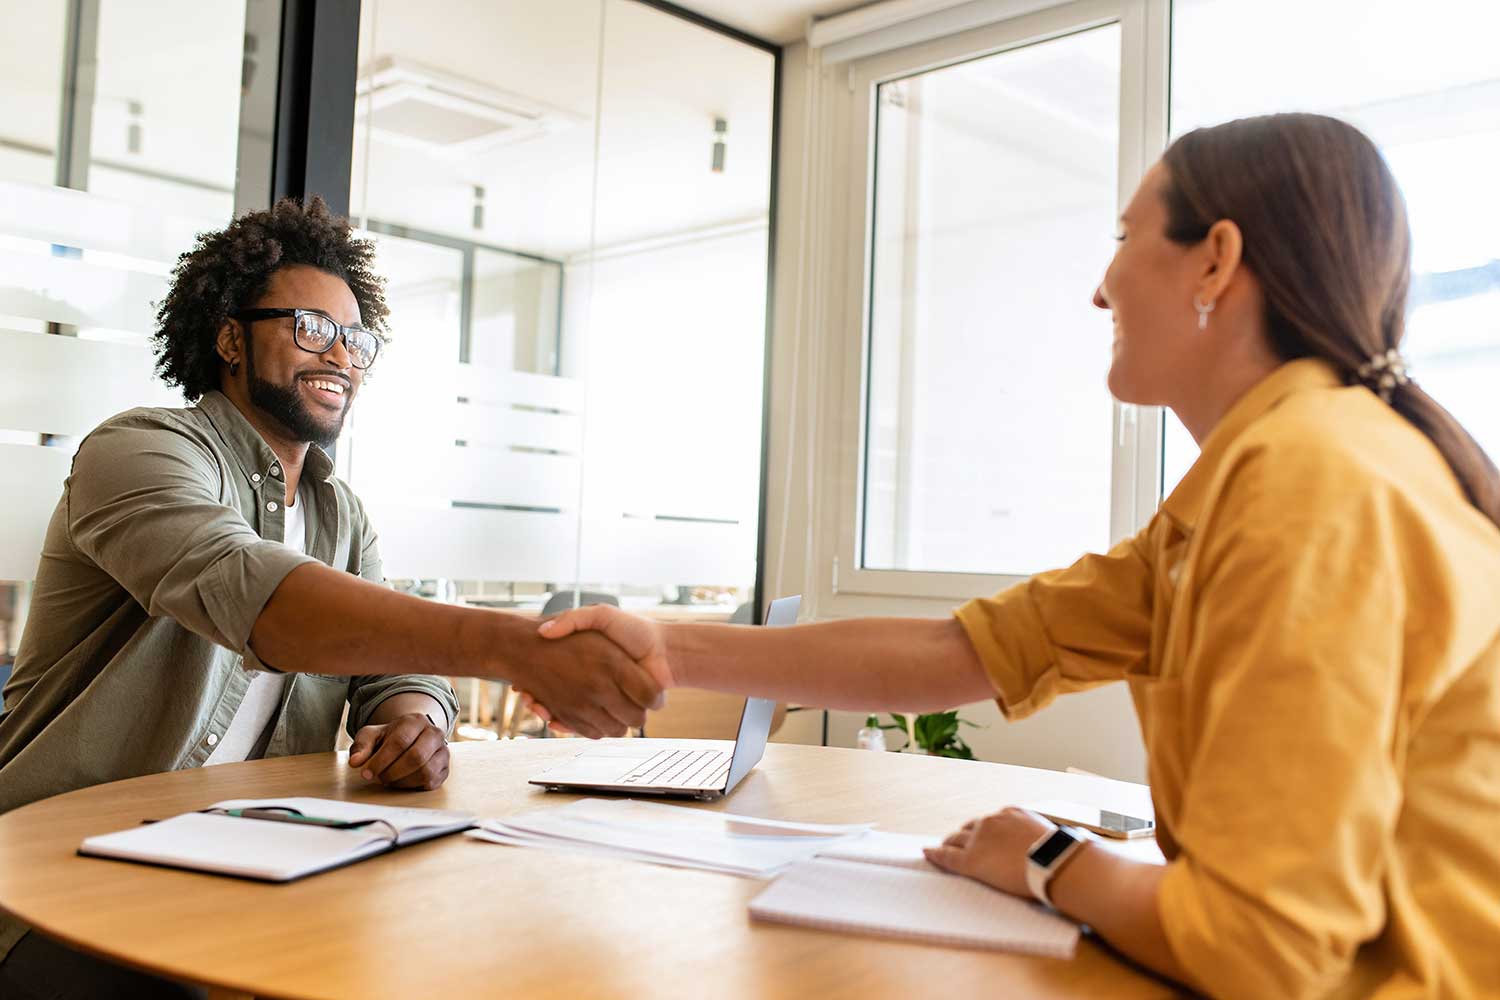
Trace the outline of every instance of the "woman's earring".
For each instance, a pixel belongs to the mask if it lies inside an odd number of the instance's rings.
[[[1216,303],[1212,302],[1205,304],[1200,302],[1196,296],[1193,298],[1193,304],[1198,316],[1198,329],[1201,331],[1207,329],[1209,314],[1215,310]]]
[[[236,377],[239,369],[239,363],[238,360],[231,362],[229,366],[231,377]]]

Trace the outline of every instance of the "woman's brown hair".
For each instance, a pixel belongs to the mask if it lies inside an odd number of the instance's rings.
[[[1359,370],[1375,357],[1401,345],[1411,276],[1410,234],[1404,201],[1384,159],[1370,139],[1345,121],[1314,114],[1281,114],[1241,119],[1191,132],[1177,139],[1166,152],[1168,238],[1185,245],[1202,241],[1215,221],[1229,218],[1243,234],[1243,261],[1261,285],[1269,339],[1282,358],[1319,357],[1333,364],[1350,384],[1361,381]],[[1500,473],[1481,447],[1444,408],[1412,381],[1393,387],[1389,404],[1431,439],[1450,465],[1472,504],[1500,526]]]

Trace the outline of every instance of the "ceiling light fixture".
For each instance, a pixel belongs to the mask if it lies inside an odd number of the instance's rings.
[[[584,117],[490,85],[432,69],[389,55],[376,58],[360,74],[357,86],[356,118],[367,123],[374,138],[448,158],[459,158],[499,146],[526,140],[566,129],[585,121]]]

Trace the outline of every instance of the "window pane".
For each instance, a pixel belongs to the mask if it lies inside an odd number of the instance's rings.
[[[1109,543],[1112,403],[1104,382],[1110,357],[1108,320],[1089,301],[1110,256],[1117,197],[1119,27],[1110,25],[883,84],[878,88],[869,373],[861,565],[874,569],[1026,574],[1071,561],[1083,549],[1102,549]]]
[[[1500,412],[1493,404],[1493,387],[1500,378],[1500,189],[1493,183],[1500,155],[1500,6],[1486,0],[1433,0],[1417,6],[1398,0],[1332,0],[1314,5],[1285,0],[1233,3],[1222,0],[1176,0],[1173,6],[1172,133],[1245,115],[1292,110],[1322,112],[1346,119],[1368,133],[1382,149],[1406,197],[1413,235],[1413,282],[1404,347],[1416,379],[1472,433],[1492,456],[1500,453]],[[1169,492],[1197,455],[1189,437],[1167,433],[1164,485]]]

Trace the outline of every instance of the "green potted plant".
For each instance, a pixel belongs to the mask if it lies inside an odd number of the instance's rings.
[[[910,721],[903,714],[891,713],[892,723],[880,725],[881,730],[898,730],[908,736],[908,744],[897,749],[910,751],[914,740],[915,747],[930,755],[964,759],[976,759],[973,750],[963,739],[959,733],[960,727],[984,728],[978,724],[961,718],[957,709],[944,712],[920,714]]]

